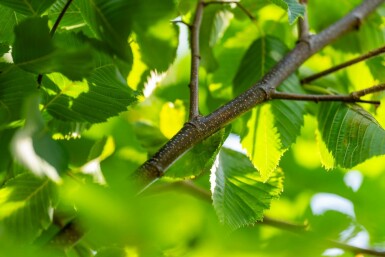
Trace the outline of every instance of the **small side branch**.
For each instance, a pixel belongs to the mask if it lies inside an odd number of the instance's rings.
[[[195,14],[193,23],[191,26],[191,64],[190,85],[189,83],[190,91],[190,108],[189,119],[190,121],[194,119],[199,116],[199,71],[200,59],[199,38],[200,28],[202,20],[203,15],[204,3],[202,0],[199,0],[197,6]]]
[[[68,0],[68,1],[64,7],[63,8],[59,15],[50,31],[50,36],[53,37],[60,23],[68,9],[73,1],[74,0]],[[42,82],[43,76],[42,74],[39,74],[37,79],[38,87],[39,89],[40,87]]]
[[[336,101],[354,103],[359,103],[380,104],[380,102],[378,101],[364,100],[360,97],[377,92],[384,91],[385,89],[385,84],[381,84],[371,87],[358,91],[353,92],[348,95],[323,95],[301,94],[281,92],[274,92],[271,96],[272,99],[284,99],[288,100],[309,101],[319,102],[328,101]]]
[[[300,84],[306,84],[335,72],[355,64],[366,60],[381,54],[385,52],[385,46],[378,48],[358,57],[348,61],[335,66],[323,71],[310,76],[302,79]]]
[[[216,0],[218,1],[213,1],[205,2],[205,6],[207,6],[211,4],[235,4],[251,21],[255,22],[256,20],[256,19],[251,12],[250,12],[241,4],[239,0]]]
[[[307,4],[307,0],[301,0],[299,1],[305,8],[305,12],[303,17],[299,17],[298,22],[298,37],[299,41],[308,42],[309,40],[310,34],[309,29],[310,31],[308,19]]]

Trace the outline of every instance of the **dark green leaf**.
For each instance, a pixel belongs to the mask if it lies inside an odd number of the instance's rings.
[[[38,74],[44,74],[57,71],[62,73],[72,80],[79,80],[90,73],[93,67],[93,59],[91,50],[85,46],[79,47],[68,43],[64,48],[63,43],[60,48],[57,44],[55,45],[49,34],[48,21],[47,17],[41,18],[38,17],[25,20],[15,27],[15,40],[12,53],[15,64],[25,70]],[[62,35],[61,40],[68,40],[67,43],[73,41],[73,37],[66,39],[64,35]]]
[[[213,201],[214,207],[221,222],[225,223],[234,229],[244,226],[253,224],[257,221],[262,220],[263,216],[263,211],[269,209],[271,200],[279,196],[283,189],[283,175],[281,171],[277,170],[274,176],[271,176],[269,180],[264,183],[257,171],[246,156],[238,152],[226,148],[222,148],[216,160],[215,166],[212,170],[211,179],[211,185],[213,196]]]
[[[209,171],[212,166],[219,151],[224,141],[229,133],[222,130],[207,139],[196,145],[175,162],[167,171],[166,176],[170,177],[179,178],[192,178],[199,175],[204,172]]]
[[[132,30],[133,14],[135,11],[134,1],[120,0],[111,1],[97,0],[78,0],[77,4],[84,18],[88,24],[93,30],[111,49],[118,57],[127,61],[131,61],[132,55],[128,42],[128,38]]]
[[[22,19],[21,15],[16,13],[11,9],[0,5],[0,25],[1,23],[0,30],[0,42],[4,42],[11,43],[13,42],[14,35],[13,30],[14,32],[14,26]]]
[[[233,81],[233,90],[235,95],[238,95],[250,87],[262,78],[283,56],[287,52],[287,47],[278,39],[270,36],[266,36],[258,39],[252,43],[244,55],[240,65]]]
[[[318,116],[319,127],[322,137],[328,149],[334,157],[337,164],[343,167],[350,168],[374,156],[385,154],[385,131],[371,115],[359,106],[355,105],[348,105],[341,103],[321,103]]]
[[[4,125],[6,121],[7,122],[11,122],[17,120],[21,118],[21,111],[23,103],[26,97],[36,91],[37,86],[36,79],[32,75],[27,73],[23,71],[17,67],[11,64],[1,64],[0,67],[0,124]]]
[[[51,224],[53,208],[55,204],[56,200],[53,184],[47,179],[40,179],[29,173],[24,173],[12,179],[0,189],[0,224],[3,224],[6,234],[14,239],[23,240],[30,242],[34,239],[45,229]]]
[[[0,4],[8,7],[13,9],[15,11],[24,15],[33,16],[38,16],[40,15],[52,5],[56,0],[0,0]]]
[[[150,155],[154,154],[163,144],[167,142],[168,139],[164,136],[158,128],[146,122],[139,121],[134,124],[134,127],[135,133],[137,137],[140,141],[142,147],[146,149]]]

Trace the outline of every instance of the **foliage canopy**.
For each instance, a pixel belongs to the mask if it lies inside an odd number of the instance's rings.
[[[0,256],[113,256],[353,256],[360,253],[385,257],[385,210],[384,206],[385,152],[384,56],[380,55],[385,44],[385,6],[382,0],[346,1],[320,0],[244,0],[240,1],[164,0],[0,0],[0,201]],[[357,57],[363,59],[315,80],[310,76]],[[307,49],[301,57],[294,54],[297,49]],[[337,29],[321,34],[334,23]],[[280,68],[295,72],[280,73]],[[348,13],[356,7],[357,13]],[[369,52],[370,58],[361,56]]]

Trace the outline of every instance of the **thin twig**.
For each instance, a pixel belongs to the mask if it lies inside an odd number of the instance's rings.
[[[355,103],[360,102],[358,103],[380,104],[380,102],[378,101],[365,100],[359,99],[366,95],[385,90],[385,84],[380,84],[375,86],[374,86],[361,90],[353,92],[348,95],[319,95],[305,94],[301,94],[282,92],[277,91],[271,94],[271,99],[283,99],[288,100],[309,101],[319,102],[330,101],[335,101]]]
[[[73,1],[74,0],[68,0],[68,1],[64,7],[63,8],[59,15],[50,31],[50,36],[53,37],[60,23],[64,16],[64,15]],[[37,79],[38,87],[39,89],[40,87],[42,82],[43,76],[43,74],[39,74]]]
[[[178,24],[183,24],[184,25],[188,28],[191,29],[192,26],[190,26],[192,25],[182,20],[174,20],[170,22],[172,22],[172,23],[176,24],[180,23]]]
[[[308,17],[307,4],[307,0],[301,0],[299,1],[305,8],[305,12],[303,17],[299,17],[298,22],[298,37],[299,41],[309,42],[308,41],[310,36],[309,27]]]
[[[200,28],[202,20],[203,15],[204,3],[202,0],[198,0],[197,6],[195,14],[193,23],[191,26],[191,64],[190,85],[189,83],[190,91],[190,108],[189,119],[190,121],[194,119],[199,116],[199,72],[200,58],[199,38]]]
[[[265,225],[276,228],[282,230],[293,232],[299,235],[304,236],[311,236],[317,239],[320,239],[328,245],[335,247],[358,254],[368,254],[374,256],[385,256],[385,251],[379,251],[372,249],[365,248],[353,246],[348,244],[329,239],[321,238],[317,235],[317,233],[308,229],[308,225],[304,223],[295,223],[264,216],[263,221],[254,223],[257,225]],[[167,184],[152,188],[152,190],[147,192],[147,194],[161,191],[178,189],[191,195],[199,198],[211,204],[212,202],[211,192],[200,187],[195,184],[191,181],[181,181],[173,183]]]
[[[211,4],[236,4],[236,5],[240,10],[244,12],[244,13],[248,18],[254,22],[256,21],[256,19],[251,12],[248,11],[240,2],[241,1],[233,0],[227,0],[229,1],[223,0],[220,0],[216,1],[209,1],[204,3],[206,7],[207,6]]]
[[[306,84],[325,76],[355,64],[366,60],[381,54],[385,52],[385,46],[378,48],[358,57],[348,61],[335,66],[321,72],[315,74],[308,77],[306,77],[301,80],[301,84]]]

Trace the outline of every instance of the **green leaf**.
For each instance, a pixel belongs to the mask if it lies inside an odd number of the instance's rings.
[[[270,1],[279,6],[288,12],[288,16],[290,24],[292,24],[295,22],[298,17],[303,17],[303,16],[305,12],[305,7],[296,0],[270,0]]]
[[[283,173],[278,169],[272,177],[266,182],[261,177],[246,156],[238,152],[226,148],[222,148],[219,153],[215,165],[212,170],[210,181],[212,190],[214,207],[221,222],[230,226],[230,228],[235,229],[244,226],[253,224],[257,221],[262,220],[263,216],[263,211],[269,208],[271,201],[279,196],[283,189]]]
[[[65,14],[60,21],[58,29],[59,28],[60,28],[68,30],[72,30],[82,28],[80,29],[85,29],[87,25],[81,13],[79,8],[76,4],[77,1],[74,1],[68,8]],[[49,17],[52,22],[55,22],[58,18],[60,14],[63,10],[68,1],[69,0],[56,0],[55,2],[50,9],[48,13]]]
[[[11,150],[14,157],[22,164],[37,176],[46,176],[57,183],[61,181],[59,174],[67,170],[68,162],[67,154],[58,142],[54,140],[46,129],[39,108],[39,96],[36,94],[31,96],[26,100],[24,108],[26,121],[25,126],[17,131],[14,136],[11,143]]]
[[[262,37],[254,41],[250,46],[244,55],[242,59],[241,63],[235,76],[233,82],[233,91],[235,95],[239,95],[258,81],[282,58],[287,51],[287,47],[279,39],[269,36],[265,36],[267,37]]]
[[[13,9],[15,11],[24,15],[31,16],[38,16],[40,15],[52,5],[56,0],[0,0],[0,5],[3,5]]]
[[[179,178],[193,178],[205,172],[210,170],[221,147],[224,141],[227,137],[230,131],[221,130],[210,137],[204,140],[200,143],[196,145],[175,162],[172,165],[167,171],[165,175],[168,177]],[[188,167],[188,169],[185,168]]]
[[[0,190],[0,223],[4,226],[6,235],[9,237],[14,238],[22,242],[30,242],[36,238],[39,234],[51,224],[52,220],[53,208],[56,201],[54,188],[52,183],[47,179],[40,179],[29,173],[23,173],[8,181]]]
[[[22,15],[16,13],[11,9],[0,5],[0,24],[2,24],[0,27],[0,42],[5,42],[9,43],[13,42],[14,34],[14,26],[24,17],[21,17]]]
[[[222,5],[210,5],[205,9],[202,21],[200,35],[200,47],[201,63],[202,67],[205,67],[208,72],[212,72],[218,68],[218,63],[214,55],[213,48],[217,42],[222,36],[224,31],[227,27],[232,16],[230,12],[226,11]]]
[[[86,45],[80,46],[78,41],[74,45],[75,37],[69,34],[58,36],[56,34],[55,39],[62,44],[55,44],[49,34],[48,21],[47,17],[42,18],[37,17],[31,18],[25,20],[15,27],[15,40],[12,53],[15,64],[24,70],[38,74],[44,74],[54,72],[60,72],[72,80],[80,80],[91,72],[93,65],[93,58],[92,53]],[[67,44],[63,45],[65,41]]]
[[[275,100],[270,103],[271,107],[271,111],[274,116],[274,123],[276,127],[279,134],[282,145],[282,148],[286,149],[292,145],[301,131],[301,127],[303,126],[304,122],[304,116],[306,112],[305,107],[305,103],[300,101],[280,100]],[[286,80],[283,83],[279,88],[279,91],[295,93],[304,93],[304,90],[301,88],[299,80],[296,75],[292,75]]]
[[[150,123],[145,121],[139,121],[135,123],[134,124],[134,128],[135,134],[139,140],[142,147],[146,149],[148,151],[149,155],[152,155],[158,151],[161,146],[165,144],[168,140],[157,127]]]
[[[322,103],[320,106],[318,117],[320,131],[327,148],[333,155],[337,165],[347,168],[350,168],[372,157],[385,154],[385,131],[371,115],[359,106],[355,105],[349,105],[341,103]]]
[[[135,8],[133,1],[121,0],[110,1],[98,0],[78,0],[76,3],[88,24],[93,30],[110,48],[119,58],[127,61],[131,61],[132,55],[128,42],[128,38],[132,29],[132,22],[133,16],[131,15],[135,12]]]
[[[242,145],[246,150],[249,158],[260,173],[263,180],[266,181],[273,173],[276,169],[282,156],[286,149],[282,147],[280,136],[274,122],[274,118],[271,110],[271,106],[267,104],[262,105],[253,109],[251,117],[248,119],[247,124],[248,131],[245,135],[241,135],[242,140],[241,141]]]
[[[51,90],[47,90],[47,94],[44,103],[44,107],[54,118],[69,122],[80,122],[99,123],[105,121],[109,118],[117,115],[121,112],[125,111],[129,105],[136,101],[136,95],[134,91],[129,88],[125,79],[120,73],[116,66],[101,56],[99,65],[91,74],[86,81],[80,82],[72,82],[59,74],[52,74],[48,77],[53,81],[50,82],[48,78],[46,83],[50,83]]]
[[[37,92],[37,85],[35,77],[23,71],[17,67],[11,64],[4,64],[4,63],[0,65],[0,124],[5,124],[5,122],[11,122],[17,120],[21,118],[21,111],[23,103],[26,97],[34,92]]]

